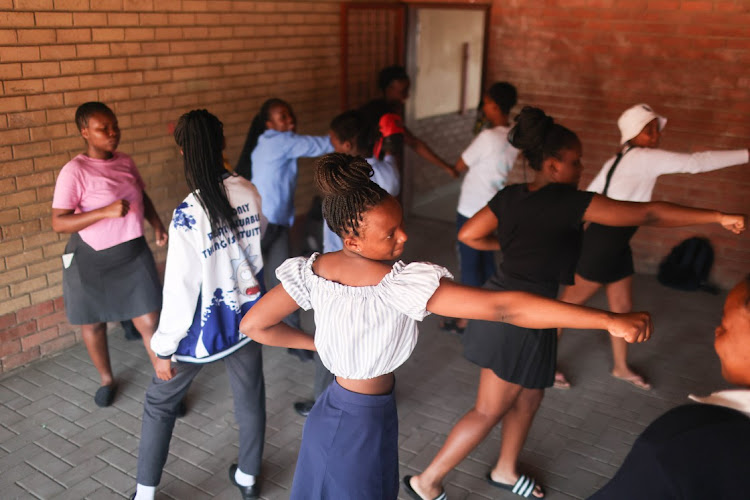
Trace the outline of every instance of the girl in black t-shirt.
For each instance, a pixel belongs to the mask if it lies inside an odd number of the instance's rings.
[[[716,223],[737,234],[745,229],[745,217],[661,202],[641,203],[616,201],[594,193],[578,191],[577,186],[582,170],[582,145],[575,133],[556,123],[540,109],[525,107],[509,135],[510,144],[521,150],[536,175],[531,183],[505,187],[459,231],[459,240],[477,250],[503,250],[503,262],[499,271],[484,287],[499,290],[521,290],[556,298],[559,285],[572,283],[581,243],[582,222],[589,221],[612,226],[647,225],[669,227],[697,224]],[[497,423],[503,420],[500,456],[495,466],[487,475],[487,480],[494,486],[525,496],[544,497],[544,490],[532,479],[517,472],[517,459],[544,394],[544,389],[553,385],[556,359],[557,338],[555,330],[533,330],[506,324],[471,321],[464,336],[465,357],[481,367],[478,393],[475,405],[453,428],[441,450],[422,474],[404,479],[413,498],[431,499],[441,494],[443,478],[480,443]]]

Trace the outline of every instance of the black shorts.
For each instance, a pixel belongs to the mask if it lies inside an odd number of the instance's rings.
[[[584,232],[582,248],[577,266],[576,273],[587,280],[603,284],[608,284],[618,281],[634,274],[633,258],[630,246],[630,240],[637,230],[638,226],[620,227],[605,226],[592,223]]]

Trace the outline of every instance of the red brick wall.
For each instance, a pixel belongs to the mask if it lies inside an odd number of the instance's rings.
[[[121,150],[133,156],[147,184],[147,190],[166,224],[174,207],[186,193],[178,152],[167,126],[190,108],[206,107],[224,122],[229,160],[235,162],[251,119],[266,98],[279,95],[293,105],[302,133],[326,133],[328,123],[339,107],[339,2],[324,1],[112,0],[0,0],[0,296],[0,373],[76,342],[76,330],[65,322],[61,294],[61,254],[68,237],[51,231],[50,216],[55,177],[64,163],[83,150],[83,143],[72,121],[76,107],[87,100],[103,100],[116,111],[122,130]],[[300,180],[299,207],[305,208],[312,190],[307,171]],[[158,261],[164,261],[164,250],[155,252]]]
[[[745,0],[549,0],[542,2],[507,0],[493,2],[489,66],[489,80],[507,80],[518,86],[520,103],[537,105],[579,134],[584,144],[585,175],[581,183],[584,188],[606,159],[615,153],[620,140],[615,121],[622,111],[635,103],[646,102],[670,119],[661,143],[665,149],[680,151],[743,148],[750,146],[750,81],[747,70],[750,57],[750,4]],[[716,248],[716,260],[711,278],[727,288],[750,270],[750,233],[737,237],[711,225],[673,230],[641,228],[633,242],[638,271],[654,273],[661,258],[680,240],[696,234],[707,234]],[[744,213],[750,212],[750,167],[744,165],[704,174],[663,176],[657,184],[654,199]]]

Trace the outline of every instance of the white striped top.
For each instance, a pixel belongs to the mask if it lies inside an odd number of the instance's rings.
[[[377,285],[354,287],[327,280],[315,274],[311,266],[319,254],[315,253],[310,258],[300,257],[288,259],[276,270],[276,274],[288,294],[305,310],[313,309],[316,327],[315,345],[324,366],[336,376],[357,380],[369,379],[392,372],[407,360],[416,345],[418,334],[417,322],[430,314],[426,309],[427,303],[438,287],[442,277],[454,278],[446,268],[426,262],[415,262],[407,265],[400,261],[395,263],[391,271]]]

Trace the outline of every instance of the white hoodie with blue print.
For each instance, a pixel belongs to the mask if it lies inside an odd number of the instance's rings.
[[[235,213],[235,231],[225,226],[218,229],[218,234],[213,234],[208,216],[192,193],[175,209],[169,230],[169,241],[163,295],[163,304],[158,328],[151,341],[151,347],[158,356],[184,362],[203,363],[221,359],[252,340],[239,333],[239,325],[243,316],[260,298],[265,291],[263,283],[263,261],[261,253],[261,198],[255,186],[243,177],[231,175],[223,180],[227,195]]]

